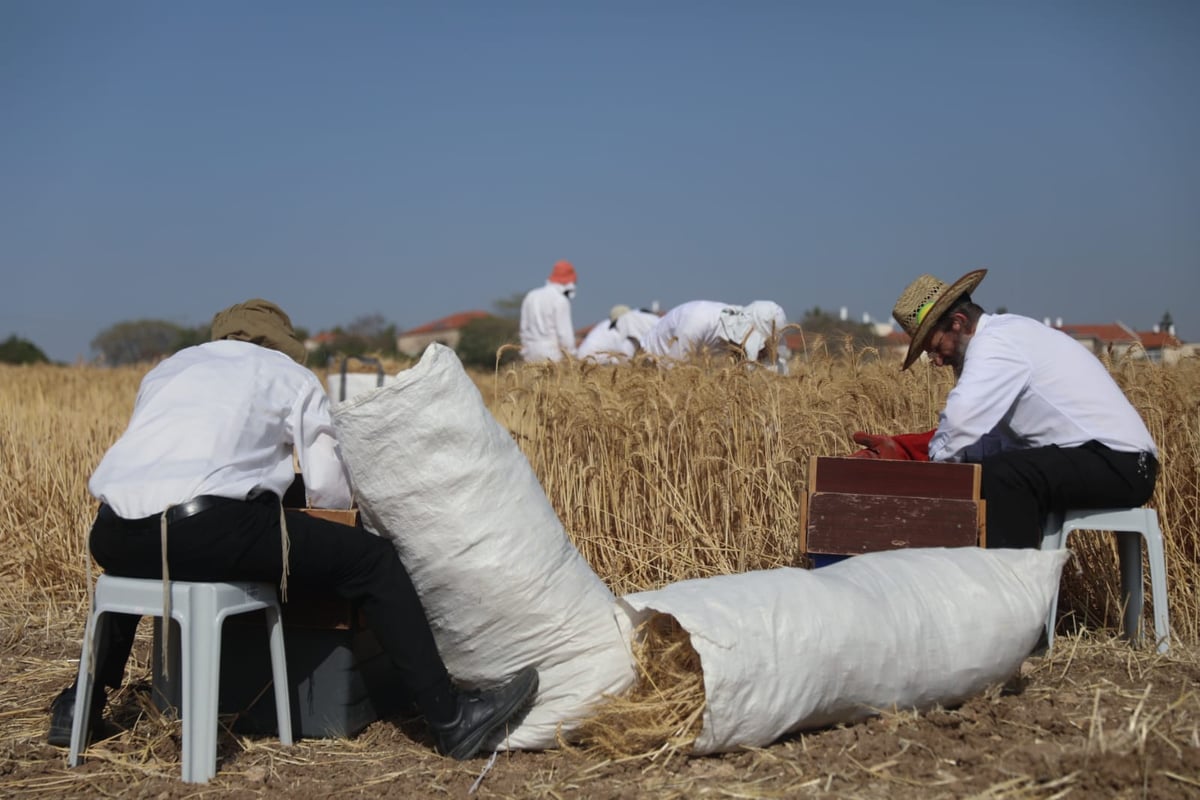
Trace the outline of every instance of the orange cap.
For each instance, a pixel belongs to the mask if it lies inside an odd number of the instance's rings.
[[[555,263],[549,277],[550,282],[561,284],[572,284],[576,282],[576,272],[574,266],[568,261],[562,260]]]

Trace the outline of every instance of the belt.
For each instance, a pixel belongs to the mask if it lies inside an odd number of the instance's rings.
[[[245,502],[240,500],[213,495],[200,495],[183,503],[171,506],[166,511],[166,517],[168,524],[173,524],[209,510],[229,504]],[[107,504],[101,504],[100,515],[120,518]],[[130,522],[147,522],[159,520],[162,514],[155,514],[139,519],[126,521]]]

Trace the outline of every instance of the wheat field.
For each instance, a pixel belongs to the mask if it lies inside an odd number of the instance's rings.
[[[512,367],[473,376],[497,419],[508,428],[526,455],[570,536],[600,577],[618,594],[655,588],[683,579],[799,564],[800,515],[809,455],[845,455],[853,450],[850,433],[918,431],[932,427],[951,383],[950,373],[921,363],[902,373],[894,360],[817,341],[789,376],[719,364],[695,364],[662,371],[646,364],[611,367],[573,362]],[[109,369],[27,366],[0,368],[0,486],[7,545],[0,557],[0,581],[5,594],[28,603],[77,605],[86,600],[86,533],[96,506],[85,483],[104,452],[125,427],[144,368]],[[1167,367],[1129,358],[1108,366],[1147,423],[1160,449],[1162,468],[1153,500],[1166,541],[1173,634],[1185,642],[1200,641],[1197,546],[1200,541],[1200,360]],[[1076,537],[1077,566],[1066,571],[1062,609],[1076,612],[1088,627],[1111,627],[1119,622],[1115,550],[1110,537]]]
[[[598,574],[618,594],[655,588],[683,579],[799,564],[800,512],[810,456],[849,454],[852,431],[897,432],[929,429],[951,385],[951,375],[921,363],[903,374],[892,358],[816,339],[786,376],[719,363],[693,364],[662,371],[646,363],[613,367],[576,363],[524,365],[471,375],[491,410],[523,450],[573,541]],[[115,699],[125,735],[91,750],[84,770],[64,770],[60,754],[44,744],[47,704],[58,688],[71,681],[87,608],[89,568],[85,537],[96,509],[86,479],[126,424],[144,368],[0,366],[0,493],[5,545],[0,556],[0,644],[5,651],[0,727],[0,787],[8,794],[91,796],[137,784],[143,796],[164,796],[178,776],[178,724],[157,714],[136,682]],[[1162,468],[1153,500],[1166,541],[1173,648],[1170,659],[1113,640],[1121,618],[1116,551],[1110,536],[1073,536],[1059,607],[1062,646],[1033,673],[1040,685],[1007,709],[1036,754],[1049,739],[1070,763],[1085,764],[1104,748],[1142,759],[1130,780],[1151,780],[1156,797],[1200,787],[1187,776],[1200,751],[1195,726],[1200,700],[1194,690],[1200,629],[1197,546],[1200,541],[1200,359],[1165,367],[1132,359],[1106,362],[1159,443]],[[955,743],[935,744],[939,723],[889,716],[865,730],[888,735],[898,728],[932,748],[936,773],[922,774],[920,761],[887,756],[860,776],[837,734],[735,759],[688,767],[661,757],[660,729],[668,717],[694,727],[698,695],[694,654],[674,637],[651,655],[675,693],[659,698],[662,711],[640,698],[599,715],[591,733],[599,750],[540,755],[511,763],[487,796],[561,796],[599,770],[609,772],[602,796],[638,796],[660,784],[655,796],[686,796],[715,781],[737,796],[789,796],[817,791],[836,775],[861,796],[936,796]],[[268,740],[225,736],[221,786],[241,796],[324,797],[331,780],[347,792],[365,780],[390,797],[449,781],[465,788],[474,777],[437,758],[408,730],[375,725],[355,740],[307,740],[286,753]],[[1096,771],[1080,770],[1052,780],[1039,778],[1037,757],[1014,773],[1012,765],[982,771],[964,760],[954,779],[984,796],[1047,797],[1064,785],[1083,786]],[[728,777],[731,763],[772,776],[773,795]],[[1078,723],[1064,729],[1036,708],[1061,708],[1066,692]],[[992,715],[997,696],[989,696],[955,718],[968,721]],[[1146,754],[1148,745],[1175,762],[1154,772]],[[150,670],[144,646],[130,664],[134,679]],[[879,768],[906,770],[900,783],[878,780]],[[643,741],[631,742],[629,721],[637,719]],[[394,765],[398,752],[409,765],[401,778]],[[346,765],[341,780],[327,771],[331,764]],[[1129,770],[1113,759],[1107,768],[1120,776]],[[990,738],[975,747],[976,760],[991,747]],[[1142,737],[1121,740],[1125,727]],[[650,755],[621,758],[631,748]],[[826,775],[814,790],[813,773]]]

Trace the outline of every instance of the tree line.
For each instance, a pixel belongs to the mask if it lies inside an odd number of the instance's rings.
[[[210,325],[190,327],[163,320],[144,319],[118,322],[104,329],[91,340],[90,346],[99,364],[118,366],[156,361],[186,347],[210,340]],[[368,356],[392,358],[404,357],[397,350],[398,326],[377,312],[358,317],[344,326],[337,326],[321,335],[309,357],[311,366],[329,366],[345,358]],[[457,352],[461,360],[469,366],[491,367],[496,364],[497,353],[505,344],[518,344],[518,320],[522,294],[494,301],[494,313],[470,321],[461,329]],[[826,337],[847,340],[856,348],[877,345],[881,342],[869,324],[846,321],[818,307],[805,311],[799,325],[806,335],[820,334]],[[13,335],[0,344],[0,363],[17,364],[45,363],[50,359],[31,341]],[[508,349],[501,356],[501,364],[518,359],[516,349]],[[310,338],[307,329],[297,328],[297,334],[303,340]]]

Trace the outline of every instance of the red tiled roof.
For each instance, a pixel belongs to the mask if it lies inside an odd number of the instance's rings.
[[[488,312],[477,310],[460,312],[400,333],[401,336],[441,332],[460,329],[472,320],[490,316]]]
[[[1111,323],[1107,324],[1085,324],[1081,325],[1067,324],[1056,327],[1076,339],[1083,338],[1094,339],[1102,343],[1112,343],[1116,342],[1127,343],[1137,342],[1138,338],[1136,334],[1120,323]]]
[[[1165,347],[1178,347],[1182,345],[1181,340],[1173,334],[1155,331],[1145,331],[1143,332],[1137,332],[1137,336],[1144,348],[1148,350],[1155,349],[1161,349]]]
[[[318,344],[326,344],[333,343],[337,338],[337,334],[332,331],[322,331],[308,338],[309,340]]]

